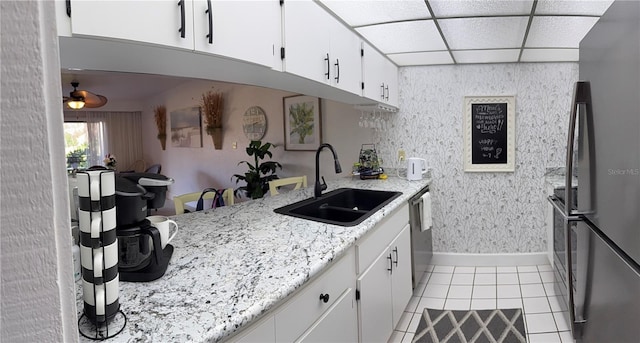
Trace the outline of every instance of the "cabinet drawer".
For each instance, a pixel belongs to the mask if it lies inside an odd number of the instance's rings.
[[[383,220],[368,234],[356,243],[357,262],[356,265],[358,275],[364,271],[378,256],[382,250],[386,248],[389,244],[409,222],[409,217],[408,204],[404,204],[393,213]]]
[[[358,338],[357,323],[357,315],[355,303],[355,290],[349,287],[322,316],[319,320],[300,337],[296,342],[312,343],[341,342],[357,342]]]
[[[355,286],[355,267],[354,252],[352,248],[344,256],[325,272],[308,285],[304,286],[304,290],[294,296],[275,314],[276,342],[291,342],[299,337],[326,311],[335,303],[346,290]],[[329,298],[326,303],[320,299],[320,294],[324,295],[328,294]]]

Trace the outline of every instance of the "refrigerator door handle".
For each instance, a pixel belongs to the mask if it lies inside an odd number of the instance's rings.
[[[572,187],[573,171],[574,149],[575,134],[578,114],[578,107],[584,104],[588,112],[591,112],[591,100],[590,83],[587,81],[579,81],[575,83],[568,132],[568,136],[566,156],[565,177],[565,209],[564,213],[569,214],[576,214],[572,209],[573,200]]]
[[[566,206],[559,198],[553,195],[547,197],[547,199],[553,206],[557,211],[563,218],[563,220],[570,222],[575,221],[582,221],[583,219],[582,215],[578,213],[573,212],[567,213],[566,210]]]

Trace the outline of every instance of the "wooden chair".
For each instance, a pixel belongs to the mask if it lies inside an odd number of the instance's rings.
[[[279,194],[278,189],[279,187],[289,185],[295,185],[292,190],[296,190],[302,187],[307,187],[307,179],[306,174],[302,176],[292,177],[274,180],[269,182],[269,187],[270,195],[273,196]]]
[[[202,192],[194,192],[176,196],[173,198],[176,214],[176,215],[185,213],[185,204],[198,201]],[[233,188],[226,188],[222,194],[222,196],[225,206],[234,205],[234,197]],[[203,197],[204,200],[212,200],[215,195],[212,191],[211,193],[206,193]]]

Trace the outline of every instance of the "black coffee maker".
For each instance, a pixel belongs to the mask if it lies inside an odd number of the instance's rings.
[[[119,264],[118,269],[121,281],[143,282],[155,280],[163,276],[173,252],[173,246],[168,244],[162,249],[159,231],[146,219],[151,210],[160,208],[164,206],[167,185],[173,184],[174,180],[163,175],[150,173],[121,173],[116,176],[115,186],[117,226],[116,230],[119,252]]]

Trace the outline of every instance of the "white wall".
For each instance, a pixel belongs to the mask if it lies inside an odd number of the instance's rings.
[[[0,5],[1,39],[1,107],[2,117],[0,132],[2,143],[0,151],[0,177],[1,181],[0,204],[0,342],[74,342],[78,340],[71,248],[71,237],[64,152],[63,119],[61,107],[60,68],[53,1],[2,1]]]
[[[248,168],[243,164],[238,166],[238,162],[250,159],[244,150],[249,143],[242,130],[242,117],[246,110],[253,106],[260,106],[267,115],[267,131],[262,141],[277,144],[278,148],[272,148],[273,160],[281,163],[283,168],[276,173],[281,177],[306,174],[310,185],[315,181],[315,151],[285,151],[284,146],[283,111],[283,98],[295,94],[277,90],[245,85],[198,80],[194,80],[149,99],[143,109],[143,147],[144,159],[149,163],[162,163],[162,174],[175,178],[175,184],[169,188],[169,200],[175,195],[202,190],[207,187],[225,188],[230,187],[236,188],[244,184],[231,179],[232,174],[243,174]],[[202,93],[212,89],[223,92],[225,97],[222,150],[215,150],[211,138],[203,129],[203,148],[184,148],[172,147],[168,136],[166,150],[162,151],[157,135],[153,110],[157,105],[166,105],[168,114],[167,125],[170,130],[170,111],[199,105]],[[333,170],[333,161],[328,150],[321,154],[321,174],[328,180],[345,175],[351,170],[350,166],[357,160],[360,144],[372,142],[372,131],[357,127],[360,113],[351,106],[329,101],[321,101],[323,141],[333,145],[342,163],[344,172],[337,176]],[[237,143],[237,148],[233,149],[233,142]]]
[[[399,80],[400,100],[398,115],[392,117],[392,129],[383,135],[378,135],[377,140],[386,159],[394,159],[398,148],[404,148],[409,156],[425,157],[433,171],[432,187],[434,224],[434,251],[462,253],[512,253],[545,251],[547,247],[544,219],[546,205],[544,175],[546,168],[563,166],[573,84],[578,78],[578,63],[538,63],[416,67],[401,68]],[[463,166],[463,96],[516,95],[516,130],[515,173],[465,173]]]

